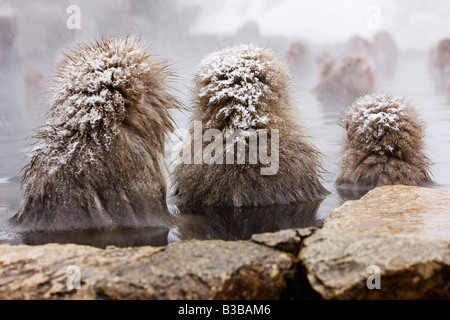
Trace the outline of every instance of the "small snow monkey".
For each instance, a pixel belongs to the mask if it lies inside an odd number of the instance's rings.
[[[379,31],[374,37],[371,47],[371,56],[374,62],[377,75],[382,78],[388,78],[392,76],[395,70],[399,60],[399,53],[398,49],[394,40],[389,33],[383,31]]]
[[[308,45],[300,41],[294,41],[290,46],[287,53],[287,59],[292,71],[293,75],[300,80],[309,82],[315,75],[315,64],[314,57]]]
[[[193,117],[194,127],[191,131],[192,138],[187,139],[188,149],[194,143],[194,151],[186,162],[179,163],[175,168],[173,175],[175,191],[179,204],[202,206],[259,206],[277,204],[285,204],[322,199],[328,193],[320,182],[321,165],[319,160],[320,154],[311,142],[298,117],[292,96],[290,85],[291,77],[286,65],[271,50],[260,48],[254,45],[240,45],[215,52],[209,55],[202,61],[195,79]],[[195,123],[200,123],[200,132],[204,139],[199,141],[207,159],[213,154],[214,161],[194,161],[203,158],[195,154]],[[237,152],[239,147],[246,152],[245,158],[241,158],[241,162],[232,154],[234,162],[229,163],[230,150]],[[254,156],[261,156],[261,151],[266,148],[272,161],[269,165]],[[209,148],[212,139],[219,141],[213,151]],[[269,174],[262,173],[268,166],[275,170]],[[274,140],[279,142],[274,149]],[[225,140],[232,141],[231,147]],[[258,143],[255,148],[255,143],[257,137]]]
[[[339,188],[370,190],[376,187],[386,185],[409,185],[426,186],[432,183],[429,172],[431,163],[425,154],[423,125],[413,107],[404,98],[397,98],[387,95],[375,94],[362,97],[356,101],[346,114],[343,123],[346,132],[346,136],[340,164],[340,174],[336,183]]]
[[[132,35],[124,39],[113,37],[95,43],[80,45],[68,52],[57,68],[51,90],[52,97],[46,123],[40,127],[34,137],[36,143],[29,162],[24,169],[22,184],[24,195],[20,208],[13,221],[29,230],[74,230],[94,228],[135,227],[164,225],[165,213],[167,213],[164,153],[165,134],[173,130],[173,123],[168,110],[180,107],[168,90],[168,80],[172,74],[167,70],[165,62],[155,58],[148,52],[146,46]]]

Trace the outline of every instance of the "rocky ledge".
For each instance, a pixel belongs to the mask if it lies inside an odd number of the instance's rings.
[[[101,249],[85,246],[52,244],[40,246],[0,246],[0,299],[277,299],[300,298],[349,299],[450,299],[450,191],[397,186],[374,189],[360,200],[347,202],[332,213],[322,229],[298,229],[255,235],[248,241],[189,241],[174,243],[164,247],[109,248]]]
[[[327,299],[450,299],[450,191],[401,186],[393,187],[380,187],[370,192],[360,200],[347,202],[333,212],[323,228],[304,241],[299,257],[306,269],[309,282],[315,291]]]

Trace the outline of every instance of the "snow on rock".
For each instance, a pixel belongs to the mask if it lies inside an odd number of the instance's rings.
[[[220,117],[232,119],[231,124],[232,129],[248,130],[257,126],[268,124],[270,120],[269,114],[265,109],[268,95],[266,93],[271,89],[267,83],[275,77],[272,59],[268,59],[267,55],[273,55],[268,49],[263,49],[251,44],[247,45],[241,45],[221,50],[208,55],[201,63],[198,78],[203,85],[199,91],[199,97],[208,99],[208,107],[214,108],[218,107],[222,108],[215,114],[218,120]],[[210,122],[205,125],[208,127]]]

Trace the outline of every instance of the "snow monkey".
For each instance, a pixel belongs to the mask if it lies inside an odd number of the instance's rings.
[[[36,144],[30,155],[31,159],[24,169],[22,183],[24,194],[18,213],[13,217],[13,221],[29,230],[74,230],[101,228],[159,226],[165,223],[167,210],[164,154],[165,134],[173,130],[173,122],[168,110],[179,108],[179,104],[169,92],[168,81],[171,76],[164,61],[155,58],[149,54],[145,45],[133,35],[126,38],[110,37],[98,42],[78,45],[68,53],[56,69],[51,90],[51,103],[45,124],[38,128],[34,138]]]
[[[440,41],[432,51],[432,58],[434,66],[439,70],[444,70],[446,66],[450,65],[450,38],[445,38]]]
[[[345,51],[349,53],[360,54],[365,55],[369,55],[371,50],[371,42],[366,39],[360,36],[356,35],[351,38],[348,41],[345,46]]]
[[[442,40],[432,49],[431,53],[431,57],[434,69],[435,76],[437,80],[438,86],[447,91],[450,98],[450,37]]]
[[[346,131],[346,137],[342,153],[342,158],[340,164],[340,174],[336,183],[339,188],[370,190],[375,187],[386,185],[414,185],[423,186],[432,184],[429,172],[431,164],[424,152],[424,133],[423,126],[415,110],[405,99],[379,94],[363,96],[355,102],[343,119],[343,124]]]
[[[303,42],[299,41],[294,41],[290,46],[287,53],[287,59],[292,71],[293,75],[300,80],[309,82],[315,75],[315,63],[313,54],[307,44]]]
[[[319,82],[315,90],[320,100],[325,101],[343,102],[347,103],[363,94],[370,93],[374,87],[375,83],[374,75],[373,64],[369,57],[359,54],[349,53],[335,59],[331,58],[325,61],[322,66],[319,77]]]
[[[227,206],[242,207],[284,204],[322,199],[328,193],[320,182],[321,165],[319,160],[320,154],[311,142],[299,120],[291,93],[290,84],[291,78],[286,64],[281,61],[273,51],[253,45],[240,45],[211,53],[201,63],[195,78],[195,84],[191,136],[185,140],[184,150],[195,150],[176,165],[173,173],[174,193],[180,205],[197,206]],[[262,162],[263,154],[270,154],[270,165],[268,169],[266,159]],[[215,148],[211,148],[209,142],[214,139]],[[204,150],[204,154],[198,154],[195,149]],[[214,162],[210,159],[213,153]]]
[[[398,63],[399,57],[399,52],[397,46],[390,34],[384,31],[381,31],[376,33],[372,42],[371,49],[371,56],[374,62],[376,71],[378,77],[384,78],[388,78],[392,76]]]

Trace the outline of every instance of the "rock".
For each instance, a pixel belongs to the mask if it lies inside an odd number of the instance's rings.
[[[312,235],[317,229],[312,227],[311,228],[297,229],[291,229],[283,230],[273,233],[266,233],[253,235],[251,239],[253,242],[264,245],[268,247],[287,252],[295,254],[298,254],[300,247],[301,242],[306,238]]]
[[[185,300],[204,299],[249,299],[268,300],[284,298],[305,299],[450,299],[450,191],[398,186],[388,186],[375,189],[358,201],[350,201],[334,211],[322,229],[293,229],[254,235],[250,241],[189,241],[174,243],[164,247],[143,247],[121,248],[109,246],[104,249],[72,244],[51,244],[39,246],[12,245],[0,245],[0,299],[181,299]],[[71,289],[69,280],[74,277],[78,267],[80,272],[80,289]],[[376,287],[370,291],[368,284]]]
[[[293,255],[281,252],[247,241],[226,242],[222,241],[188,241],[161,247],[113,248],[100,249],[86,246],[50,244],[36,247],[22,245],[18,246],[0,245],[0,299],[190,299],[276,299],[281,297],[286,290],[287,285],[284,276],[293,266]],[[67,272],[69,266],[79,267],[81,286],[78,290],[67,287],[68,279],[74,275]]]
[[[308,279],[313,289],[326,299],[450,299],[450,191],[400,186],[386,186],[371,191],[359,201],[350,201],[333,211],[330,217],[323,227],[304,241],[299,256],[306,270]],[[369,290],[367,283],[373,285],[379,283],[382,288]]]

